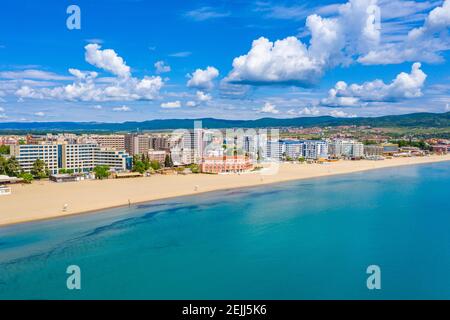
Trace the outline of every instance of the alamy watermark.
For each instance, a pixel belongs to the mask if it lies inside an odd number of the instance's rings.
[[[66,272],[69,275],[66,281],[66,283],[67,289],[72,290],[81,290],[81,270],[79,266],[77,265],[71,265],[67,267]]]
[[[66,20],[66,25],[69,30],[80,30],[81,28],[81,10],[79,6],[75,5],[71,5],[67,7],[66,12],[69,16]]]

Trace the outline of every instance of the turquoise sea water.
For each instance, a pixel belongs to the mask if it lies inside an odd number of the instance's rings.
[[[156,299],[341,299],[450,298],[450,162],[388,169],[245,189],[203,194],[106,211],[94,214],[0,228],[0,299],[46,299],[50,298],[73,299],[87,298]],[[366,286],[366,267],[373,264],[381,267],[381,290],[368,290]],[[66,286],[68,264],[81,267],[81,290],[69,291]]]

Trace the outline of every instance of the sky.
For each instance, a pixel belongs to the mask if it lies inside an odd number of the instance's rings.
[[[240,0],[183,1],[179,0],[152,1],[148,0],[28,0],[3,0],[0,5],[0,121],[81,121],[116,122],[174,118],[188,118],[255,119],[265,117],[282,118],[329,115],[338,117],[374,116],[420,112],[450,112],[450,0],[423,1],[403,0],[298,1]]]

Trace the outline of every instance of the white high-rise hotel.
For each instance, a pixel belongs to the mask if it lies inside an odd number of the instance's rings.
[[[329,153],[330,157],[334,157],[341,158],[339,157],[356,158],[360,158],[364,156],[364,147],[363,143],[351,140],[343,140],[340,139],[332,141],[330,144]]]
[[[109,166],[113,171],[123,171],[130,168],[132,159],[124,150],[117,150],[108,148],[104,148],[92,143],[93,144],[48,144],[26,145],[17,145],[11,146],[11,155],[16,157],[22,169],[26,172],[30,172],[35,161],[39,159],[44,161],[49,171],[53,174],[57,174],[59,169],[70,169],[76,172],[88,172],[93,170],[96,166],[103,165]]]

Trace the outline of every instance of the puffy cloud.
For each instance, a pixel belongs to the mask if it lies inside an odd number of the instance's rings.
[[[305,107],[299,110],[291,109],[287,111],[287,114],[295,116],[316,116],[320,115],[320,110],[315,106],[311,106],[313,107]]]
[[[233,68],[226,78],[229,82],[237,84],[268,85],[274,84],[283,85],[294,85],[306,87],[316,84],[326,69],[341,64],[348,64],[354,56],[365,54],[373,47],[377,45],[380,37],[378,16],[379,10],[376,0],[350,0],[349,2],[339,7],[337,16],[333,18],[323,18],[316,14],[308,16],[306,20],[306,26],[311,36],[309,46],[295,37],[290,37],[272,42],[263,37],[253,41],[251,49],[248,53],[233,60]]]
[[[424,25],[421,27],[413,29],[409,32],[408,37],[412,40],[416,40],[420,38],[428,35],[432,35],[447,29],[450,25],[450,0],[446,0],[441,7],[437,7],[431,11],[425,20]]]
[[[174,102],[170,102],[162,103],[161,106],[163,108],[180,108],[181,106],[181,102],[179,101],[172,101]]]
[[[233,68],[227,77],[227,81],[234,83],[258,85],[279,84],[293,84],[303,86],[308,86],[322,76],[323,68],[321,62],[309,56],[307,47],[299,40],[295,37],[291,37],[273,42],[270,41],[266,38],[262,37],[253,41],[251,50],[245,55],[238,57],[233,60]]]
[[[192,100],[188,101],[186,103],[187,108],[188,107],[195,107],[197,106],[197,102]]]
[[[81,80],[88,79],[92,79],[97,77],[99,73],[95,72],[85,71],[86,72],[73,68],[68,69],[69,73],[76,77],[78,79],[83,79]]]
[[[118,77],[97,79],[99,73],[91,71],[81,71],[71,67],[68,72],[76,79],[73,83],[62,86],[56,86],[40,88],[35,88],[29,85],[24,85],[15,91],[16,96],[21,100],[25,98],[77,101],[121,101],[144,100],[152,100],[156,98],[164,84],[162,78],[158,76],[145,76],[141,79],[135,78],[131,76],[129,67],[125,65],[122,58],[117,55],[113,50],[99,50],[99,46],[95,44],[86,45],[86,60],[90,63],[113,73]]]
[[[171,71],[171,67],[168,65],[166,65],[164,61],[158,61],[154,64],[156,72],[156,73],[160,74],[161,73],[166,73]]]
[[[358,116],[355,114],[351,114],[344,112],[346,111],[340,110],[332,110],[330,113],[331,116],[339,118],[353,118]]]
[[[327,98],[323,99],[320,104],[331,107],[356,107],[366,105],[371,102],[393,102],[406,99],[419,97],[422,96],[422,88],[425,82],[427,75],[421,69],[421,63],[413,63],[411,73],[400,72],[390,84],[385,84],[383,81],[378,79],[373,81],[363,83],[362,85],[356,84],[349,85],[343,81],[337,82],[334,88],[330,89]]]
[[[265,113],[278,114],[279,112],[278,108],[277,110],[276,107],[276,106],[268,102],[266,102],[263,107],[258,111],[261,113]]]
[[[117,76],[122,77],[129,77],[131,73],[130,72],[130,67],[126,65],[125,61],[121,57],[117,55],[115,51],[111,49],[107,49],[101,50],[101,45],[94,43],[92,43],[85,46],[85,58],[87,62],[101,69],[108,71]]]
[[[206,102],[211,100],[212,98],[210,94],[205,93],[202,91],[197,91],[196,94],[197,100],[200,102]]]
[[[5,109],[2,107],[0,107],[0,112],[5,112]]]
[[[124,105],[119,107],[115,107],[114,106],[113,111],[121,112],[125,112],[132,111],[130,110],[132,109],[127,106]]]
[[[387,43],[379,47],[369,51],[366,55],[359,57],[358,61],[364,64],[395,64],[407,61],[421,61],[434,63],[443,61],[442,52],[450,49],[450,38],[448,34],[448,29],[450,26],[450,0],[446,0],[441,6],[437,7],[430,11],[421,27],[415,28],[409,31],[407,36],[396,42],[391,43]]]
[[[188,88],[189,87],[196,88],[206,90],[212,89],[214,85],[213,80],[219,76],[219,71],[214,67],[208,66],[205,70],[199,69],[198,69],[191,74],[188,74],[189,79],[187,83]]]
[[[40,111],[40,112],[33,113],[35,114],[33,115],[40,117],[44,117],[45,115],[45,113]]]
[[[447,103],[445,107],[445,112],[450,112],[450,104]]]
[[[300,115],[313,116],[317,116],[320,114],[320,110],[317,107],[313,106],[315,107],[307,108],[309,107],[304,107],[299,113]]]

